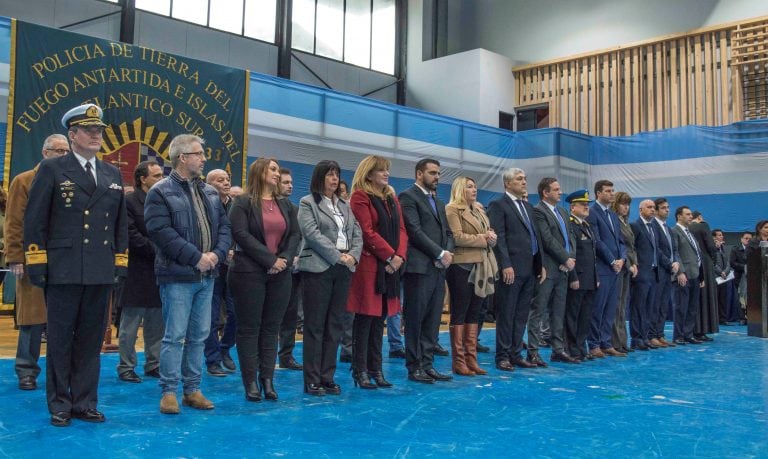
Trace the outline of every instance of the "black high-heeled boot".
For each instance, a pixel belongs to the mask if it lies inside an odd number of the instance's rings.
[[[272,378],[259,378],[259,383],[264,395],[264,399],[274,401],[278,400],[278,395],[274,388]]]
[[[353,371],[352,375],[355,387],[359,387],[363,389],[377,389],[376,385],[372,383],[367,372],[365,371]]]
[[[260,389],[256,382],[252,382],[245,384],[245,397],[247,401],[256,402],[260,402],[262,399]]]
[[[369,372],[370,376],[374,379],[375,382],[378,387],[386,388],[390,388],[394,386],[393,385],[385,379],[382,371],[376,371],[374,372]]]

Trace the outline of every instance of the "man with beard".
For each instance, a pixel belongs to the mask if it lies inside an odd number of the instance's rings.
[[[434,355],[438,340],[440,321],[445,291],[445,270],[452,263],[454,243],[445,212],[445,204],[435,196],[440,174],[440,164],[436,159],[427,158],[419,161],[415,168],[416,181],[414,186],[399,195],[405,225],[408,236],[408,247],[404,277],[404,305],[406,364],[409,380],[425,383],[432,383],[436,380],[444,382],[453,378],[449,375],[440,373],[433,366]]]

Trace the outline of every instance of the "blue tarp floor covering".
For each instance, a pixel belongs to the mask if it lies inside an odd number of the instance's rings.
[[[246,403],[238,373],[224,378],[203,377],[203,391],[216,405],[215,410],[203,412],[184,407],[180,416],[161,415],[158,410],[160,391],[154,378],[137,385],[119,382],[116,375],[117,354],[103,355],[99,407],[108,418],[105,424],[90,424],[74,420],[69,429],[49,426],[44,391],[24,392],[17,390],[12,359],[0,359],[0,457],[48,458],[53,457],[261,457],[265,456],[316,457],[424,457],[428,456],[495,457],[674,457],[768,457],[768,341],[746,336],[746,327],[723,327],[713,343],[630,354],[629,358],[607,358],[579,365],[553,364],[549,368],[502,373],[493,367],[493,354],[481,354],[481,364],[490,371],[486,377],[455,377],[453,382],[425,385],[407,381],[403,361],[385,357],[384,372],[395,388],[367,391],[353,387],[348,364],[339,364],[336,381],[344,388],[341,396],[311,397],[302,393],[302,372],[278,369],[274,380],[281,399],[277,402]],[[436,367],[442,371],[450,370],[450,358],[437,356]],[[480,341],[493,346],[494,330],[483,331]],[[448,347],[448,334],[442,333],[442,345]],[[300,361],[301,343],[295,351]]]

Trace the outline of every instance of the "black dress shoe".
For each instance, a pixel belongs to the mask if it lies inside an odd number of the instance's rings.
[[[406,357],[405,351],[402,349],[397,349],[399,350],[395,350],[389,351],[389,354],[388,354],[390,358],[394,358],[405,359]]]
[[[433,384],[435,380],[424,372],[424,371],[419,369],[408,374],[408,379],[412,381],[429,384]]]
[[[155,369],[149,371],[145,371],[144,373],[145,377],[160,378],[160,375],[159,368],[155,368]]]
[[[443,356],[447,356],[449,355],[449,351],[445,349],[438,343],[435,348],[434,353],[436,355]]]
[[[648,351],[649,349],[649,347],[643,343],[638,343],[640,344],[632,345],[630,349],[637,351],[637,350],[642,351]]]
[[[316,396],[324,396],[326,393],[326,389],[321,384],[313,383],[308,383],[310,384],[305,384],[304,388],[304,392],[309,395]],[[340,387],[339,392],[340,394]]]
[[[511,363],[514,365],[521,368],[537,368],[538,366],[539,365],[529,362],[521,357],[517,357],[513,359],[512,358]]]
[[[245,385],[245,397],[247,401],[254,402],[259,402],[262,400],[261,393],[259,386],[257,385],[255,381],[253,381]]]
[[[222,360],[221,365],[224,371],[225,371],[229,373],[233,373],[236,371],[236,367],[235,363],[231,357],[230,355],[222,353]]]
[[[452,376],[447,374],[443,374],[439,372],[435,369],[434,368],[430,368],[425,371],[425,372],[429,377],[437,381],[449,381],[453,379],[453,377]]]
[[[705,342],[710,342],[714,341],[713,338],[712,338],[705,334],[701,334],[703,335],[694,336],[694,338],[700,341]]]
[[[51,425],[58,427],[66,427],[70,426],[71,422],[71,417],[70,413],[66,412],[56,412],[51,415],[50,421]]]
[[[659,346],[653,345],[653,344],[649,342],[644,342],[645,346],[649,348],[648,349],[652,350],[659,349]]]
[[[511,362],[506,360],[502,360],[502,361],[496,363],[496,368],[502,371],[513,372],[515,369]]]
[[[701,344],[704,342],[694,338],[686,338],[685,341],[689,344]]]
[[[223,377],[227,376],[227,372],[224,371],[220,363],[216,362],[211,364],[207,365],[207,372],[210,376],[219,377]]]
[[[679,338],[678,339],[674,339],[673,342],[678,345],[686,345],[687,343],[685,339]]]
[[[103,423],[106,419],[102,413],[95,409],[91,408],[81,412],[73,412],[71,417],[82,420],[87,422],[98,423]]]
[[[477,352],[480,353],[488,353],[490,352],[490,348],[481,344],[478,341],[476,348]]]
[[[536,366],[545,368],[548,366],[546,362],[543,361],[537,351],[530,351],[527,356],[527,360],[531,363],[536,365]]]
[[[35,376],[28,375],[27,376],[23,376],[19,379],[18,386],[20,390],[35,390],[37,387]]]
[[[119,374],[119,379],[122,381],[132,383],[141,383],[142,379],[136,374],[134,370],[129,370]]]
[[[326,394],[333,395],[340,395],[341,393],[341,386],[332,381],[330,382],[324,382],[322,383],[322,387],[324,390]]]
[[[293,357],[292,357],[280,362],[280,368],[288,369],[293,370],[302,370],[303,366],[296,361]]]
[[[352,361],[352,357],[351,355],[341,354],[339,360],[342,363],[351,363]]]
[[[564,352],[553,352],[550,357],[551,361],[555,362],[559,362],[572,364],[576,364],[581,363]]]

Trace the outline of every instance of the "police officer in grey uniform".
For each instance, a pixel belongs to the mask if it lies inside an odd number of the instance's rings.
[[[25,255],[30,283],[45,289],[48,310],[47,381],[47,400],[53,426],[64,427],[70,425],[72,417],[91,422],[104,422],[105,416],[97,410],[97,392],[100,364],[100,350],[106,324],[106,314],[111,291],[118,278],[126,276],[128,260],[127,218],[121,176],[117,168],[96,158],[101,146],[103,131],[102,110],[93,103],[72,108],[62,117],[62,124],[67,128],[72,154],[42,161],[31,187],[24,222]]]

